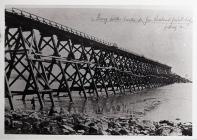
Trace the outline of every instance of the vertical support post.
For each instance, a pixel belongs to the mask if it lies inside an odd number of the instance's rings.
[[[9,85],[8,80],[6,75],[6,73],[4,77],[5,79],[5,96],[7,96],[7,98],[8,98],[11,109],[12,110],[14,110],[13,102],[12,95]]]
[[[15,50],[13,54],[10,54],[11,58],[11,61],[9,63],[10,66],[9,66],[7,74],[7,78],[9,81],[11,74],[12,71],[14,66],[14,62],[16,55],[17,50],[20,48],[20,38],[21,40],[20,35],[18,35],[17,39],[16,40],[16,44],[14,50]],[[9,45],[10,43],[8,40],[7,44]],[[18,33],[19,34],[19,28],[16,34]],[[9,27],[8,29],[7,27],[7,33],[8,31]]]
[[[78,75],[81,86],[84,96],[85,99],[87,99],[86,90],[85,92],[84,84],[82,80],[82,79],[78,65],[79,64],[74,64],[74,66]],[[70,53],[72,57],[74,57],[73,51],[73,45],[71,45],[69,40],[68,39],[68,44],[70,52],[68,53]],[[80,90],[79,94],[81,92]],[[74,59],[76,58],[73,58],[73,60]]]
[[[35,73],[34,74],[33,63],[31,59],[29,59],[28,53],[26,49],[25,42],[25,40],[23,36],[21,27],[19,27],[19,35],[22,41],[22,45],[25,51],[26,56],[27,60],[30,70],[31,75],[35,86],[35,89],[34,89],[38,97],[39,102],[40,104],[40,108],[43,109],[44,105],[43,106],[43,101],[40,95],[39,90],[39,89]]]
[[[49,83],[49,81],[47,77],[45,68],[42,63],[43,62],[37,62],[41,65],[39,65],[41,68],[43,76],[44,74],[45,84],[45,88],[51,89]],[[35,46],[36,52],[39,53],[40,52],[40,48],[42,40],[41,40],[43,36],[41,34],[41,38],[38,45],[37,46],[37,42],[35,36],[35,35],[33,28],[31,32],[32,34],[33,39],[32,37]],[[49,92],[49,95],[51,102],[53,108],[55,104],[54,103],[53,95],[52,92]],[[39,59],[42,57],[39,56],[35,56]]]
[[[57,63],[60,68],[62,73],[63,79],[64,80],[68,91],[68,95],[70,99],[70,102],[73,102],[73,99],[72,99],[70,87],[69,87],[67,79],[62,65],[61,61],[58,61]],[[58,49],[59,43],[59,39],[57,44],[56,45],[53,34],[51,37],[52,38],[52,42],[54,47],[55,55],[60,56]]]
[[[90,64],[89,63],[85,64],[87,65],[87,70],[89,73],[92,80],[92,84],[94,89],[96,93],[97,99],[99,98],[98,90],[95,82],[94,79],[93,75],[90,68]],[[83,42],[81,42],[82,54],[82,55],[86,56],[86,61],[87,59],[87,57],[85,53],[85,50]]]
[[[82,78],[79,72],[78,64],[75,64],[75,66],[79,79],[79,80],[81,84],[82,89],[84,96],[85,99],[87,99],[86,93],[85,89],[83,85]]]
[[[96,57],[93,46],[91,49],[92,49],[92,54],[94,58],[96,61],[96,67],[95,65],[96,69],[95,67],[95,72],[98,71],[98,73],[101,79],[102,83],[102,84],[104,87],[107,98],[108,96],[108,90],[105,84],[105,82],[102,75],[101,70],[102,69],[98,69],[98,66],[100,66],[100,64]],[[97,83],[96,82],[96,84],[97,84]]]

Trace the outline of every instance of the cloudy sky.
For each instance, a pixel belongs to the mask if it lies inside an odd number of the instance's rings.
[[[31,13],[44,17],[62,24],[84,32],[113,43],[117,43],[118,47],[125,48],[140,55],[156,60],[162,63],[167,65],[172,66],[172,71],[183,76],[190,78],[192,77],[192,13],[188,11],[167,9],[156,9],[128,8],[125,9],[121,8],[80,8],[34,8],[20,8]]]

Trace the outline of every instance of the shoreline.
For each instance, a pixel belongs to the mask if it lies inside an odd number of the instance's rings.
[[[175,84],[170,86],[148,90],[142,92],[137,94],[130,94],[122,96],[112,96],[108,98],[100,98],[98,101],[93,98],[89,98],[88,100],[82,99],[84,98],[79,97],[74,98],[73,103],[70,103],[67,98],[63,97],[58,98],[54,98],[55,105],[56,109],[63,108],[66,113],[84,113],[94,117],[103,116],[124,116],[128,114],[132,114],[140,116],[145,119],[155,121],[165,120],[169,120],[173,121],[178,118],[182,121],[187,122],[192,122],[192,118],[191,93],[191,85]],[[16,109],[24,110],[25,111],[32,110],[32,106],[31,101],[32,96],[28,96],[24,103],[20,97],[15,98]],[[51,103],[49,102],[48,95],[44,100],[45,106],[42,110],[48,111],[51,107]],[[35,96],[35,110],[38,111],[40,110],[37,98]],[[8,104],[8,100],[5,100],[5,110],[9,111],[10,108]]]
[[[192,136],[192,122],[182,122],[178,120],[175,122],[167,120],[162,120],[157,122],[149,120],[143,120],[138,117],[134,115],[130,115],[122,117],[111,117],[103,116],[100,118],[91,117],[86,114],[78,113],[66,113],[62,110],[57,111],[54,107],[49,111],[5,111],[5,134],[33,134],[56,135],[117,135],[140,136]]]

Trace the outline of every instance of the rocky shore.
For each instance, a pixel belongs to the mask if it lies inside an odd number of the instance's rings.
[[[142,120],[132,115],[125,117],[110,117],[104,116],[100,118],[94,117],[89,116],[85,114],[75,114],[67,113],[67,114],[62,111],[57,111],[53,109],[48,112],[46,111],[38,111],[40,112],[32,111],[5,111],[5,134],[31,134],[64,135],[120,135],[139,136],[143,136],[147,135],[152,136],[192,136],[192,122],[186,122],[184,123],[179,121],[173,122],[166,120],[162,120],[158,122],[151,121],[147,120]]]

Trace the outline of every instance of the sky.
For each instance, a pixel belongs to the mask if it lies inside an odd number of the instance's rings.
[[[112,8],[101,8],[103,7],[95,8],[51,8],[40,8],[32,7],[34,8],[29,8],[19,7],[26,11],[57,22],[67,26],[92,35],[110,42],[116,43],[118,47],[123,48],[135,53],[160,62],[168,65],[172,67],[172,71],[180,75],[191,79],[192,75],[192,14],[190,11],[170,9],[146,8],[147,9],[137,8]]]

